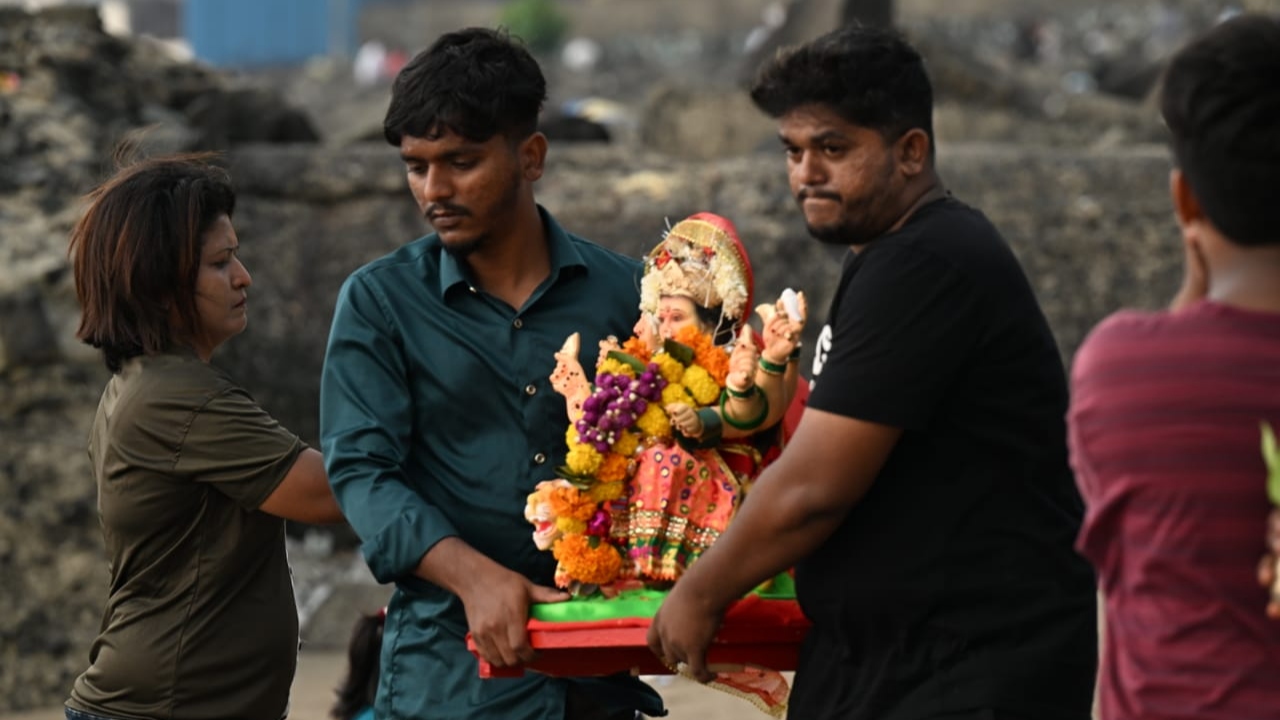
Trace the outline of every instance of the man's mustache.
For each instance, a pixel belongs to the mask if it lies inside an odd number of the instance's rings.
[[[812,198],[817,199],[825,199],[839,202],[841,198],[839,194],[827,191],[805,188],[798,192],[796,197],[799,202]]]
[[[429,222],[436,216],[448,214],[448,215],[469,216],[470,214],[469,210],[462,206],[445,202],[439,202],[428,205],[423,212],[424,218]]]

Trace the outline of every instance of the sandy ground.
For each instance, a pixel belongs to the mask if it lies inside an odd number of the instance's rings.
[[[299,665],[293,688],[290,720],[328,720],[328,710],[333,700],[333,689],[339,681],[345,668],[345,655],[341,652],[315,652],[302,652],[299,658]],[[747,702],[679,678],[661,678],[657,682],[671,712],[669,720],[767,720],[768,716],[756,710]],[[0,716],[0,720],[61,720],[65,717],[60,706],[46,709]]]

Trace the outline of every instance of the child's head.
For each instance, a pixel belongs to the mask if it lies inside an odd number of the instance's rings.
[[[380,672],[380,657],[386,608],[374,614],[361,616],[354,626],[348,648],[348,669],[346,677],[336,691],[338,698],[330,713],[337,720],[351,720],[374,703]]]

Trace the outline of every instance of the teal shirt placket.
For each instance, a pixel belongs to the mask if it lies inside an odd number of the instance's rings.
[[[362,551],[376,579],[397,584],[384,635],[383,682],[378,713],[403,717],[516,718],[561,720],[564,683],[533,674],[514,680],[479,680],[474,660],[464,647],[465,615],[457,597],[410,574],[423,554],[443,537],[456,536],[497,561],[539,583],[551,585],[555,559],[535,547],[523,511],[526,498],[538,481],[556,478],[565,456],[566,409],[549,382],[556,352],[570,333],[580,332],[588,373],[597,341],[610,334],[626,337],[638,314],[638,262],[565,233],[541,208],[551,250],[552,273],[519,311],[473,288],[455,259],[443,251],[435,235],[424,237],[355,272],[344,285],[332,325],[321,388],[321,442],[335,495],[362,542]],[[633,680],[612,694],[634,700],[638,691]],[[654,695],[652,710],[662,708]]]

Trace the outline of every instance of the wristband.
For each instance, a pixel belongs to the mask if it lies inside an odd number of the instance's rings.
[[[744,391],[740,391],[730,386],[726,385],[725,390],[730,397],[738,399],[751,399],[758,391],[758,387],[754,384]]]

